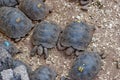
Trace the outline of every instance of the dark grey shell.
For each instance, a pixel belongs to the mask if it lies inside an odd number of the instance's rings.
[[[5,40],[7,41],[3,41],[0,43],[0,47],[1,47],[7,50],[8,52],[11,56],[15,56],[17,54],[21,52],[18,48],[17,50],[17,47],[11,43],[12,42]]]
[[[73,47],[74,49],[81,50],[85,50],[89,44],[91,42],[94,30],[94,28],[90,26],[83,22],[72,22],[71,24],[66,27],[61,36],[60,40],[60,44],[65,47]]]
[[[0,31],[2,32],[9,37],[15,39],[20,39],[20,38],[25,36],[27,33],[28,35],[28,33],[31,29],[32,28],[32,24],[31,20],[26,17],[21,11],[16,8],[8,7],[4,7],[0,8]]]
[[[12,64],[13,61],[11,55],[6,51],[7,50],[2,47],[0,47],[0,72],[3,70],[11,68]]]
[[[101,59],[99,55],[95,52],[85,52],[85,53],[79,56],[74,63],[71,70],[70,71],[69,75],[70,75],[71,80],[93,80],[96,76],[99,71],[100,71],[101,67]],[[79,70],[82,69],[83,68],[83,70]]]
[[[0,0],[0,7],[8,6],[9,7],[13,7],[17,5],[18,4],[17,0]]]
[[[56,24],[44,21],[40,23],[36,25],[35,24],[35,28],[32,36],[32,41],[33,45],[37,45],[35,46],[39,45],[37,46],[42,45],[44,47],[48,48],[52,48],[52,47],[56,46],[56,45],[60,31],[60,29]]]
[[[32,73],[31,78],[30,80],[55,80],[56,76],[56,72],[47,66],[42,66],[37,69]]]
[[[48,11],[43,1],[44,0],[21,0],[20,3],[19,7],[30,19],[35,20],[39,20],[44,19],[48,12]]]

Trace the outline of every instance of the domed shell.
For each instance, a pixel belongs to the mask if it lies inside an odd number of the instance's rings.
[[[37,46],[42,45],[43,47],[50,48],[51,48],[55,46],[57,42],[60,31],[60,28],[55,24],[51,22],[48,22],[44,21],[40,23],[36,25],[35,24],[35,28],[33,33],[32,40],[33,45],[37,45],[35,46],[39,45]]]
[[[94,30],[94,27],[92,27],[88,25],[84,22],[72,22],[71,24],[67,26],[63,32],[60,40],[60,44],[63,46],[68,47],[73,47],[75,49],[80,50],[84,50],[89,44],[91,42]]]
[[[20,39],[20,38],[25,36],[27,33],[28,35],[28,33],[31,29],[32,28],[32,24],[31,20],[26,17],[19,9],[10,7],[3,7],[1,8],[0,9],[0,31],[2,32],[9,37],[15,39]]]
[[[30,19],[35,20],[39,20],[44,19],[48,12],[47,8],[43,1],[44,0],[23,0],[18,3],[20,3],[19,7]]]
[[[70,78],[73,80],[93,80],[94,77],[95,79],[95,77],[100,70],[101,68],[101,59],[99,55],[95,52],[85,52],[84,54],[80,55],[74,63],[72,67],[72,70],[71,68],[69,75],[70,73]]]

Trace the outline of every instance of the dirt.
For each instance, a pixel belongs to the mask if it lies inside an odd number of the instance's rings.
[[[46,3],[52,10],[52,13],[48,15],[44,20],[56,22],[62,29],[64,29],[66,25],[70,23],[72,21],[84,21],[91,25],[95,26],[96,30],[93,37],[92,41],[89,46],[87,50],[90,51],[97,51],[102,54],[104,59],[102,59],[103,65],[101,70],[98,74],[96,78],[96,80],[120,80],[120,69],[117,68],[117,62],[119,62],[120,60],[120,17],[120,5],[119,0],[102,0],[96,1],[96,0],[91,4],[89,4],[88,11],[83,11],[80,9],[81,7],[77,1],[71,0],[73,1],[67,0],[46,0],[45,4]],[[60,77],[63,76],[67,76],[68,74],[68,72],[75,58],[74,56],[66,56],[61,52],[56,49],[56,48],[49,50],[49,54],[50,52],[48,59],[44,60],[44,57],[42,56],[40,57],[36,55],[35,57],[29,57],[29,53],[31,49],[30,36],[31,38],[32,31],[31,31],[29,36],[28,36],[21,41],[15,44],[19,49],[23,51],[23,53],[16,56],[15,58],[19,59],[25,62],[29,65],[30,65],[33,70],[34,70],[41,65],[48,65],[52,67],[57,71],[58,75],[57,80],[60,80]],[[3,39],[10,39],[1,34],[0,33],[0,38]]]

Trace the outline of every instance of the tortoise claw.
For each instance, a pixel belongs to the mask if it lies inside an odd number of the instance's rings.
[[[47,48],[44,48],[44,51],[45,57],[43,58],[47,59],[49,54],[48,55],[48,51]]]
[[[40,57],[43,53],[43,47],[41,46],[39,46],[37,50],[38,55],[40,55]]]
[[[30,55],[30,56],[34,56],[37,51],[37,48],[39,47],[36,46],[31,50]]]

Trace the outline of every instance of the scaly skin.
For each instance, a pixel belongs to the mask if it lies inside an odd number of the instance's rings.
[[[32,36],[32,43],[34,47],[32,51],[31,50],[31,55],[34,56],[35,54],[36,53],[41,56],[43,54],[45,54],[45,58],[47,58],[49,54],[48,53],[47,49],[52,48],[56,46],[58,40],[58,36],[59,36],[61,30],[60,29],[57,25],[51,22],[48,22],[44,21],[40,23],[36,25],[35,24],[35,28]]]

